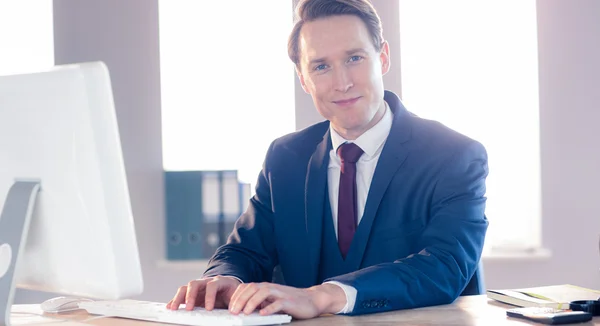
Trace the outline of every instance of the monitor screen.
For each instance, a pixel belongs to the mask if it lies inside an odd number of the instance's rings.
[[[108,68],[101,61],[53,67],[50,71],[22,75],[0,76],[0,213],[0,288],[10,288],[9,298],[1,298],[11,304],[14,293],[13,279],[17,287],[98,299],[118,299],[140,294],[143,289],[142,274],[113,98]],[[39,184],[39,190],[19,190],[17,185]],[[31,211],[29,225],[23,225],[27,211]],[[26,239],[19,247],[13,238]],[[30,209],[17,209],[25,204],[30,204]]]

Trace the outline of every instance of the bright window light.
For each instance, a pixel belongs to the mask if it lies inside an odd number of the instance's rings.
[[[255,183],[269,145],[275,138],[294,131],[294,74],[293,65],[287,56],[287,38],[293,23],[292,2],[279,0],[259,1],[199,1],[193,0],[183,1],[159,0],[160,51],[162,102],[163,162],[165,170],[211,170],[236,169],[242,182]]]
[[[46,70],[54,65],[53,10],[53,0],[36,0],[22,1],[0,0],[0,75],[6,75],[22,73],[27,73]]]
[[[482,1],[478,0],[400,0],[402,95],[408,109],[425,118],[435,119],[452,128],[483,143],[488,152],[490,173],[487,182],[487,216],[490,222],[486,243],[486,253],[494,249],[535,248],[540,246],[541,219],[539,122],[536,2],[531,0]]]

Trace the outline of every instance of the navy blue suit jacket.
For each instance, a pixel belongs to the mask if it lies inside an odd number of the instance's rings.
[[[396,94],[386,91],[385,98],[393,113],[393,123],[374,173],[363,216],[351,244],[346,260],[355,271],[329,279],[355,287],[358,292],[352,315],[450,303],[464,291],[477,269],[488,224],[485,214],[485,182],[488,172],[486,151],[481,144],[436,122],[420,118],[407,111]],[[325,121],[275,140],[270,147],[257,183],[255,196],[251,200],[247,210],[236,223],[226,245],[220,247],[211,259],[205,276],[233,275],[245,282],[272,282],[274,267],[279,266],[286,285],[302,288],[317,285],[321,248],[327,181],[328,154],[331,148],[329,122]]]

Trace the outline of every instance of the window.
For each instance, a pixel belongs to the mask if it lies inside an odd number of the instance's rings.
[[[485,252],[499,248],[535,248],[539,246],[541,229],[540,166],[536,2],[532,0],[490,1],[467,0],[445,1],[400,0],[400,13],[401,61],[403,100],[408,109],[420,116],[437,120],[456,130],[481,142],[488,150],[490,171],[487,181],[487,204],[486,213],[490,222]]]
[[[160,51],[162,102],[163,158],[165,170],[237,170],[240,181],[253,184],[256,180],[269,145],[275,138],[294,131],[294,82],[293,65],[287,56],[287,38],[293,22],[291,2],[277,0],[259,1],[183,1],[159,0]]]
[[[52,0],[40,0],[36,1],[0,1],[0,75],[34,72],[48,69],[54,65],[54,58]]]

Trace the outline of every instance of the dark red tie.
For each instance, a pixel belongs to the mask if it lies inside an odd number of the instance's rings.
[[[363,153],[362,149],[353,143],[345,143],[338,148],[337,153],[341,160],[341,168],[339,188],[338,207],[338,245],[343,258],[345,259],[357,226],[357,204],[356,167],[356,163]]]

